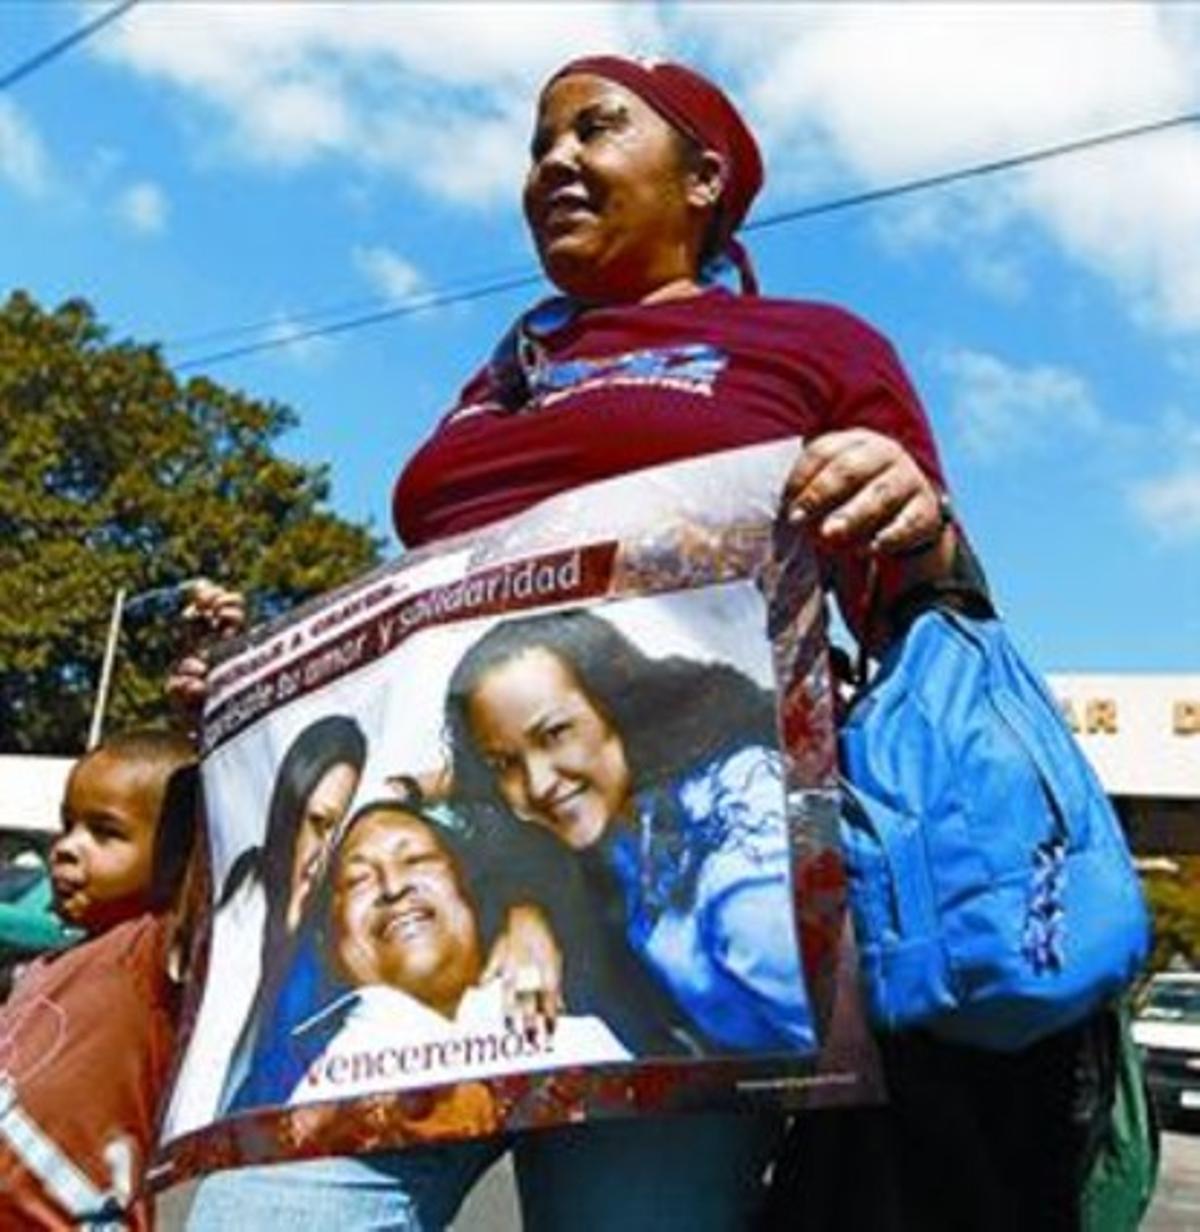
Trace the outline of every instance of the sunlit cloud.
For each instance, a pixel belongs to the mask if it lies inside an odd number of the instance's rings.
[[[143,235],[156,235],[165,231],[169,212],[168,200],[162,188],[153,182],[144,180],[129,185],[118,197],[115,208],[118,217],[130,230]]]
[[[717,72],[744,105],[765,145],[771,169],[767,203],[933,173],[1197,108],[1200,98],[1200,19],[1184,6],[1165,4],[703,4],[508,4],[300,5],[277,3],[140,5],[96,45],[95,54],[171,87],[182,106],[202,108],[205,122],[187,130],[225,157],[288,168],[327,158],[401,178],[439,199],[467,209],[511,205],[519,184],[533,98],[545,75],[571,55],[601,49],[677,56]],[[1200,333],[1200,133],[1182,130],[981,180],[978,193],[928,196],[936,230],[909,227],[909,244],[946,246],[983,293],[1012,301],[1029,292],[1029,271],[1005,247],[1031,223],[1070,260],[1114,284],[1142,325],[1170,332]],[[900,228],[882,239],[894,248],[904,239]]]
[[[426,281],[416,266],[388,247],[380,246],[356,246],[352,252],[353,264],[379,294],[395,300],[405,300],[425,289]]]
[[[528,135],[530,100],[543,76],[569,56],[589,49],[644,50],[660,38],[653,9],[617,3],[555,6],[534,3],[514,4],[295,5],[277,2],[252,5],[204,4],[141,6],[110,32],[96,52],[142,75],[165,81],[221,118],[223,131],[216,139],[232,157],[268,164],[296,165],[324,157],[339,157],[406,177],[436,195],[466,205],[485,205],[513,191]]]
[[[10,100],[0,98],[0,182],[6,183],[25,195],[33,197],[41,196],[48,189],[50,178],[50,161],[43,142],[30,119]]]
[[[1127,492],[1130,507],[1143,525],[1162,541],[1169,544],[1189,543],[1200,538],[1200,418],[1175,410],[1167,415],[1164,422],[1155,426],[1156,456],[1171,459],[1158,473],[1138,480],[1129,485]]]
[[[1130,498],[1133,509],[1142,521],[1163,540],[1174,541],[1200,539],[1200,461],[1193,466],[1176,470],[1136,484],[1130,489]]]
[[[1064,433],[1094,434],[1102,427],[1103,418],[1087,382],[1073,370],[1048,364],[1017,366],[986,352],[957,347],[939,357],[938,365],[950,384],[949,409],[957,438],[966,452],[983,462],[996,461],[1047,446],[1048,442],[1060,443]]]
[[[320,335],[312,336],[312,326],[293,320],[286,312],[277,312],[261,341],[279,344],[272,352],[274,356],[301,366],[309,366],[325,362],[336,348],[334,340]]]
[[[1200,13],[1181,5],[967,4],[883,4],[772,6],[751,20],[745,5],[684,6],[679,17],[696,43],[722,61],[768,138],[777,164],[834,167],[855,182],[876,185],[921,176],[1194,110],[1200,102]],[[989,259],[1019,223],[1034,222],[1073,260],[1115,283],[1143,324],[1169,331],[1200,332],[1200,132],[1187,128],[990,177],[971,195],[937,193],[921,199],[918,221],[937,220],[937,228],[910,226],[912,244],[946,246],[959,257],[967,274],[986,290],[1009,295],[1018,289],[1021,271],[1009,262],[997,283],[995,266],[972,255],[982,232],[976,209],[981,201],[1005,215],[1005,225],[983,237]]]

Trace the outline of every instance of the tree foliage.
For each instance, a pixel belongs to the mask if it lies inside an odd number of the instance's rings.
[[[153,346],[111,341],[88,303],[74,299],[49,312],[18,291],[0,309],[0,752],[75,752],[83,747],[114,595],[120,586],[135,594],[205,574],[248,592],[257,617],[269,616],[359,574],[377,560],[380,544],[367,529],[339,518],[326,507],[329,491],[326,468],[300,465],[277,455],[274,444],[297,420],[291,409],[223,388],[205,377],[179,381]],[[163,674],[177,647],[178,625],[162,616],[124,630],[108,715],[110,724],[141,722],[161,715]]]
[[[1153,916],[1155,937],[1150,966],[1153,970],[1164,969],[1175,959],[1193,967],[1200,963],[1200,857],[1192,856],[1173,857],[1178,870],[1171,876],[1151,876],[1146,882],[1147,899]]]

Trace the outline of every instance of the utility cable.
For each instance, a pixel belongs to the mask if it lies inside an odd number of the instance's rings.
[[[182,372],[322,337],[326,337],[428,310],[476,300],[534,284],[542,280],[541,272],[531,272],[456,292],[436,292],[377,311],[327,325],[291,332],[259,342],[247,344],[173,364],[175,371]]]
[[[748,233],[872,204],[1091,150],[1099,147],[1153,135],[1200,122],[1200,111],[1192,111],[1150,122],[1109,131],[959,168],[774,213],[746,224],[741,230]],[[174,366],[181,371],[219,363],[313,339],[346,332],[429,309],[483,298],[541,281],[541,274],[532,272],[486,283],[458,292],[432,292],[428,296],[373,313],[189,359]]]
[[[993,174],[1119,142],[1142,137],[1200,122],[1200,111],[1184,113],[1160,120],[1115,130],[977,164],[951,171],[913,179],[884,187],[776,213],[747,224],[741,230],[751,232],[846,209],[853,208]]]
[[[449,280],[438,289],[406,295],[389,294],[361,297],[336,304],[329,304],[286,314],[286,326],[298,328],[302,325],[329,317],[355,316],[375,310],[412,306],[413,310],[426,307],[430,296],[448,294],[459,289],[470,289],[482,283],[493,283],[530,274],[534,267],[527,262],[519,266],[510,266],[481,274]],[[167,349],[192,347],[280,329],[281,319],[277,316],[243,324],[223,327],[165,340],[161,345]]]
[[[122,0],[92,20],[20,63],[0,77],[0,92],[7,90],[18,82],[31,75],[78,44],[91,37],[129,11],[140,0]]]

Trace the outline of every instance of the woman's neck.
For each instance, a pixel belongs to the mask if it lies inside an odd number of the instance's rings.
[[[695,297],[704,291],[705,287],[695,279],[690,277],[681,277],[656,287],[638,301],[643,304],[650,304]]]
[[[695,297],[704,293],[710,287],[689,276],[683,276],[661,283],[643,293],[631,293],[624,295],[591,298],[583,295],[572,297],[569,291],[563,294],[581,310],[628,307],[632,305],[648,305]]]

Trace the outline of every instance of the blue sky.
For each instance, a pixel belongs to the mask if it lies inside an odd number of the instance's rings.
[[[0,291],[23,286],[48,305],[83,294],[119,336],[161,342],[176,363],[286,332],[313,310],[348,305],[354,311],[531,265],[517,204],[532,100],[544,75],[569,55],[600,48],[687,59],[720,78],[743,104],[765,145],[770,178],[756,215],[1200,108],[1200,4],[735,4],[251,3],[145,2],[91,40],[0,95]],[[760,232],[750,242],[767,292],[841,302],[875,323],[895,341],[930,411],[960,507],[1018,637],[1047,671],[1200,671],[1200,125],[944,190]],[[531,292],[517,291],[205,368],[216,380],[293,405],[302,419],[284,452],[331,463],[335,507],[390,534],[389,499],[393,475]],[[0,0],[0,73],[101,10],[69,0]],[[208,338],[213,332],[256,323],[258,332]]]

